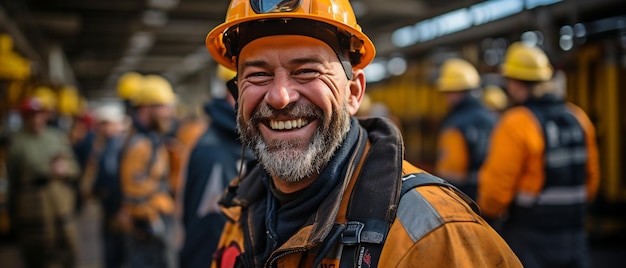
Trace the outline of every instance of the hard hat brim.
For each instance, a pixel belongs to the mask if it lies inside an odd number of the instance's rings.
[[[235,58],[228,58],[225,44],[223,42],[223,34],[230,28],[249,21],[268,19],[293,18],[297,18],[323,22],[348,32],[363,42],[363,46],[361,49],[361,61],[353,66],[353,68],[363,69],[375,58],[375,48],[373,42],[363,33],[351,27],[349,27],[341,23],[319,16],[309,14],[291,13],[269,13],[265,14],[261,14],[253,17],[245,17],[222,23],[208,33],[205,40],[206,47],[215,60],[220,64],[232,70],[236,71],[237,69]]]

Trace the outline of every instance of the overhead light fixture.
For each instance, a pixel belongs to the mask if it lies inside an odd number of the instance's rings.
[[[381,81],[387,77],[387,69],[385,63],[380,61],[375,61],[367,66],[364,70],[365,75],[366,79],[366,82],[370,83],[377,82]]]
[[[180,0],[148,0],[147,3],[148,7],[161,10],[171,10],[173,9],[179,4]]]
[[[447,35],[501,19],[521,12],[525,9],[532,9],[541,6],[553,4],[563,0],[489,0],[473,5],[469,7],[456,10],[425,20],[419,22],[415,24],[402,27],[396,30],[392,33],[391,40],[394,45],[398,47],[405,47],[413,45],[420,42],[425,42],[442,36]]]
[[[528,45],[529,46],[542,46],[543,44],[544,38],[543,34],[539,31],[525,31],[520,37],[520,41]]]
[[[562,27],[561,28],[559,32],[560,32],[559,45],[562,50],[567,51],[571,50],[573,47],[574,43],[573,41],[574,31],[573,27],[569,26],[570,25],[566,25]]]
[[[399,76],[405,73],[407,69],[407,62],[405,58],[403,57],[398,56],[391,58],[387,63],[387,70],[390,74],[395,76]]]
[[[168,21],[168,17],[166,12],[159,10],[148,10],[143,13],[142,17],[142,21],[145,25],[153,27],[161,27],[166,25]]]
[[[366,4],[364,2],[360,1],[351,1],[351,5],[353,9],[354,13],[357,18],[360,18],[364,16],[368,13],[368,9]]]
[[[150,32],[140,31],[142,32],[136,32],[131,36],[130,41],[130,47],[132,48],[141,49],[145,49],[149,48],[153,45],[154,41],[154,35]]]

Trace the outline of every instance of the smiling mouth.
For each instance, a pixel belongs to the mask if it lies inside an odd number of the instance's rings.
[[[284,120],[271,120],[269,121],[269,125],[272,130],[285,130],[298,129],[308,125],[309,121],[308,119],[298,118],[300,119]]]

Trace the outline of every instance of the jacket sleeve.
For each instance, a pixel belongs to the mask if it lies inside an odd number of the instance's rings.
[[[598,146],[596,140],[596,134],[595,129],[591,121],[587,116],[582,109],[572,104],[568,105],[577,119],[580,123],[585,133],[587,149],[588,151],[588,160],[586,166],[586,174],[587,196],[589,203],[595,199],[599,187],[600,177],[599,159]]]
[[[6,163],[7,175],[10,182],[10,186],[17,184],[20,177],[20,172],[19,172],[21,165],[21,155],[19,151],[19,145],[18,147],[14,141],[9,147],[7,151]]]
[[[244,251],[243,247],[244,243],[244,235],[241,226],[238,222],[241,212],[241,207],[232,207],[230,208],[223,208],[222,211],[228,218],[224,226],[216,251],[213,255],[213,259],[211,265],[212,268],[225,267],[234,267],[237,257]]]
[[[157,187],[155,180],[147,179],[151,174],[148,174],[147,167],[151,153],[151,146],[148,140],[138,140],[137,142],[131,143],[125,151],[121,159],[120,166],[120,178],[122,189],[125,195],[125,196],[138,198],[143,197],[154,191]]]
[[[543,171],[543,150],[544,142],[539,123],[528,109],[523,107],[513,108],[503,116],[493,132],[486,160],[479,173],[479,182],[477,198],[477,202],[482,211],[482,215],[488,218],[499,218],[507,211],[509,206],[517,194],[524,194],[535,195],[541,190],[545,175]]]
[[[68,167],[68,173],[67,177],[71,179],[78,179],[80,172],[80,167],[77,160],[75,155],[72,150],[70,142],[66,135],[56,131],[57,135],[58,143],[60,147],[60,154],[64,159],[67,163]]]
[[[458,129],[450,128],[443,131],[439,137],[438,146],[437,160],[435,168],[435,174],[454,183],[455,182],[461,183],[465,181],[467,177],[468,163],[468,155],[466,142],[461,132]]]
[[[503,239],[479,216],[472,211],[470,207],[449,189],[445,189],[437,186],[424,186],[408,193],[402,198],[397,217],[390,230],[387,241],[394,241],[392,245],[385,245],[381,257],[390,267],[522,267],[518,259]]]

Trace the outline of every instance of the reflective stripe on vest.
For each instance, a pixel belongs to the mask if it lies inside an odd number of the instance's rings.
[[[564,187],[553,187],[546,189],[538,196],[521,192],[516,195],[515,201],[518,206],[527,207],[531,207],[535,205],[551,205],[558,206],[580,204],[586,202],[586,188],[583,184],[578,186]]]
[[[580,124],[571,112],[566,109],[565,103],[551,97],[532,101],[526,105],[533,113],[541,125],[545,143],[544,150],[545,179],[543,189],[539,194],[523,193],[518,193],[515,199],[514,206],[511,210],[510,224],[546,231],[574,229],[584,228],[584,213],[586,206],[586,186],[585,182],[586,164],[588,157],[584,132]]]

